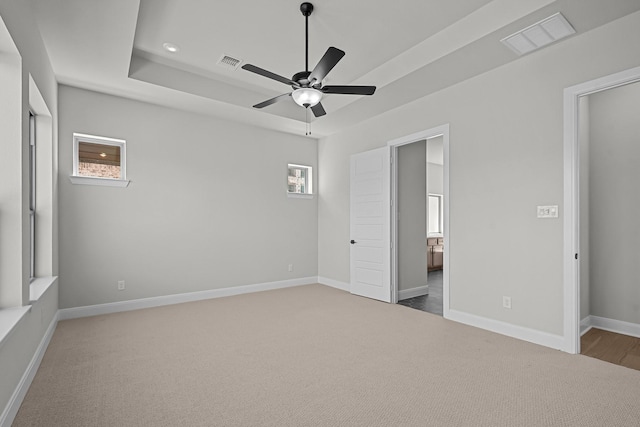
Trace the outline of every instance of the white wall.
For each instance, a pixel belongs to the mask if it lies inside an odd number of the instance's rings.
[[[319,144],[320,184],[323,193],[319,206],[319,275],[343,282],[349,282],[349,228],[348,159],[351,154],[383,146],[390,140],[444,124],[450,123],[450,233],[448,242],[450,267],[450,306],[453,310],[557,335],[563,334],[563,237],[562,220],[540,220],[536,218],[536,205],[558,204],[563,215],[563,89],[572,85],[640,65],[636,42],[640,37],[640,13],[636,13],[604,26],[525,56],[511,63],[378,116],[345,131],[322,139]],[[502,309],[502,295],[512,296],[512,310]]]
[[[3,0],[0,4],[0,16],[18,52],[17,74],[12,74],[9,80],[4,79],[6,51],[0,53],[0,65],[2,77],[2,104],[5,109],[0,117],[0,146],[1,150],[0,189],[0,233],[2,237],[0,249],[0,280],[1,296],[0,309],[29,304],[29,280],[28,161],[25,156],[28,152],[28,114],[30,98],[30,75],[42,96],[42,100],[51,114],[50,127],[52,133],[46,149],[50,163],[45,169],[53,174],[56,169],[57,143],[57,84],[43,42],[37,29],[31,8],[31,2],[20,0]],[[35,303],[0,346],[0,415],[8,404],[58,308],[58,288],[54,285]],[[49,236],[45,239],[50,247],[46,249],[48,259],[47,274],[57,274],[57,196],[54,175],[47,180],[49,205],[45,214]],[[8,89],[9,93],[4,90],[7,83],[15,85]]]
[[[317,171],[317,140],[232,123],[213,118],[65,86],[60,86],[60,307],[64,308],[307,277],[317,276],[317,196],[310,200],[288,198],[286,192],[287,163],[310,165]],[[132,181],[128,188],[101,187],[71,184],[68,178],[72,170],[72,136],[74,132],[124,139],[127,146],[127,177]],[[117,291],[117,280],[125,280],[126,291]],[[288,264],[294,264],[294,272],[288,272]]]
[[[640,193],[637,186],[640,181],[640,82],[589,95],[589,109],[590,117],[589,208],[591,315],[640,324],[640,288],[638,281],[640,274]]]
[[[398,172],[397,185],[398,258],[398,290],[406,290],[421,287],[427,285],[427,266],[426,253],[427,249],[426,232],[426,142],[425,140],[397,147],[397,168]]]

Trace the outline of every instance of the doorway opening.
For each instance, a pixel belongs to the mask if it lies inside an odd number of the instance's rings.
[[[640,310],[637,303],[640,297],[634,279],[637,275],[635,259],[640,255],[634,236],[640,235],[640,196],[636,195],[634,184],[640,161],[640,149],[636,149],[638,128],[634,114],[640,101],[640,67],[565,89],[565,221],[564,225],[565,315],[565,352],[581,353],[581,336],[594,328],[640,337]],[[592,343],[586,343],[585,350],[592,347]]]
[[[392,160],[391,182],[392,198],[392,224],[391,228],[392,240],[392,273],[391,278],[392,302],[435,314],[448,317],[449,303],[449,249],[446,243],[449,235],[449,182],[448,178],[449,140],[449,126],[444,125],[389,142]]]

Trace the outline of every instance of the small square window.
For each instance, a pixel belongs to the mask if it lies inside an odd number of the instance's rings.
[[[125,141],[117,139],[102,137],[80,134],[74,134],[73,147],[74,151],[73,176],[80,177],[126,180],[125,161]]]
[[[301,194],[312,195],[312,167],[308,166],[292,164],[288,164],[288,171],[287,182],[288,194]]]

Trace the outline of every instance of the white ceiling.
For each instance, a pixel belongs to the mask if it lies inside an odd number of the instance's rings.
[[[289,100],[256,111],[252,105],[291,90],[287,86],[241,69],[232,71],[215,64],[223,53],[287,77],[304,69],[304,18],[299,10],[300,0],[246,0],[242,1],[178,0],[31,0],[54,71],[61,83],[201,113],[286,132],[304,134],[306,111]],[[322,101],[328,115],[313,120],[312,129],[314,137],[328,135],[466,79],[517,59],[516,55],[500,43],[500,39],[557,12],[562,12],[579,34],[640,9],[639,0],[408,0],[402,1],[316,0],[309,22],[309,68],[313,68],[326,49],[331,45],[344,50],[347,54],[330,73],[325,84],[377,85],[378,89],[374,96],[327,95]],[[179,53],[170,54],[161,47],[166,41],[180,46]]]

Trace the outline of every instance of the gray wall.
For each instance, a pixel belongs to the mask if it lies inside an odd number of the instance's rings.
[[[444,190],[443,181],[444,173],[443,166],[435,163],[427,162],[427,177],[428,193],[437,194],[444,194]]]
[[[428,193],[439,194],[444,194],[444,169],[441,163],[442,159],[440,158],[431,158],[436,156],[435,155],[431,155],[428,148],[427,153],[427,189]],[[442,146],[443,142],[443,136],[437,136],[439,137],[430,138],[426,141],[428,146]],[[433,149],[432,154],[436,151]]]
[[[288,198],[286,192],[287,163],[310,165],[317,171],[317,140],[232,123],[213,118],[64,86],[60,90],[60,307],[64,308],[307,277],[317,276],[317,196],[310,200]],[[72,170],[72,136],[74,132],[125,139],[127,147],[127,176],[132,182],[126,189],[71,184],[68,178]],[[125,280],[127,290],[117,291],[117,280]],[[288,272],[288,264],[294,264],[294,272]]]
[[[640,193],[637,186],[640,181],[640,82],[589,95],[590,129],[590,160],[589,164],[590,208],[590,259],[591,315],[640,324]]]
[[[516,61],[372,118],[343,132],[321,139],[319,144],[320,184],[323,194],[319,206],[319,276],[349,283],[349,186],[349,155],[383,146],[390,140],[444,124],[450,124],[450,234],[448,238],[450,269],[450,307],[454,310],[558,335],[563,335],[563,235],[562,220],[540,220],[536,218],[536,205],[558,204],[563,216],[563,89],[569,86],[640,65],[636,42],[640,37],[640,13],[635,13],[604,26],[522,57]],[[502,295],[512,296],[512,310],[502,309]],[[594,52],[598,52],[598,60],[594,60]]]
[[[11,127],[18,126],[14,137],[0,139],[2,166],[0,173],[2,180],[2,203],[0,207],[0,227],[2,231],[2,246],[0,250],[0,268],[9,273],[14,274],[11,281],[0,281],[0,287],[17,287],[4,294],[7,298],[1,307],[29,302],[28,225],[28,163],[23,159],[6,159],[16,153],[23,155],[28,152],[29,74],[33,78],[53,118],[53,146],[48,148],[52,153],[55,162],[57,138],[56,120],[57,114],[57,84],[30,7],[32,3],[22,0],[2,0],[0,4],[0,14],[19,52],[21,59],[18,91],[21,98],[11,116],[3,116],[2,126],[4,132],[6,124]],[[53,285],[33,306],[0,347],[0,414],[4,410],[23,375],[58,308],[57,286]],[[49,180],[52,202],[48,215],[52,229],[47,239],[51,244],[49,273],[57,274],[57,210],[55,182]],[[9,103],[5,97],[2,102],[6,108]],[[0,64],[7,58],[0,55]],[[3,91],[2,96],[6,97],[7,93]],[[15,184],[13,188],[6,187]]]
[[[589,232],[590,228],[589,221],[589,199],[590,195],[589,186],[589,162],[590,156],[589,151],[590,145],[589,96],[579,97],[578,122],[579,166],[579,187],[579,196],[580,204],[579,208],[580,216],[580,252],[579,256],[580,270],[580,313],[579,318],[583,319],[590,315],[590,257]]]
[[[398,248],[398,290],[404,290],[411,289],[427,285],[426,232],[426,141],[420,141],[398,147],[397,164],[398,175],[397,184],[398,192],[397,196]]]

